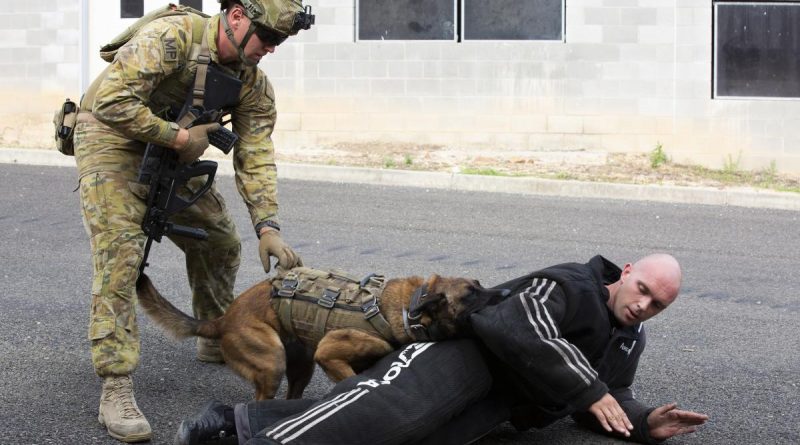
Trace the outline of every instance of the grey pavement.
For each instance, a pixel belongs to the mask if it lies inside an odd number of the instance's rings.
[[[528,177],[503,177],[434,172],[332,166],[305,164],[279,163],[280,177],[289,179],[433,188],[441,189],[587,198],[683,203],[690,204],[727,205],[756,208],[765,208],[791,210],[800,210],[800,194],[749,188],[725,188],[655,185],[641,185],[544,179]],[[74,159],[63,155],[54,150],[0,148],[0,163],[14,163],[32,165],[61,166],[74,166]],[[230,175],[234,172],[229,159],[211,158],[219,163],[218,175]]]
[[[799,212],[785,210],[596,198],[582,198],[445,189],[292,180],[283,171],[279,188],[284,236],[311,267],[337,267],[358,274],[377,272],[392,276],[439,274],[473,276],[489,286],[549,265],[567,261],[584,261],[598,252],[619,263],[656,251],[670,251],[681,261],[685,272],[681,297],[663,314],[647,323],[648,343],[634,386],[639,399],[654,406],[676,400],[681,407],[708,413],[712,419],[698,434],[671,439],[670,444],[800,444],[800,336],[800,273]],[[96,412],[100,386],[90,364],[86,337],[91,269],[88,240],[80,221],[76,168],[0,164],[3,199],[0,203],[0,384],[0,444],[116,444],[97,423]],[[211,398],[234,404],[252,398],[252,388],[224,367],[196,362],[192,341],[173,342],[143,316],[139,316],[144,355],[134,378],[138,401],[154,427],[154,444],[167,444],[178,423]],[[588,433],[565,419],[545,429],[518,433],[505,424],[481,441],[479,445],[544,443],[557,445],[623,443]],[[148,272],[161,291],[183,310],[190,310],[182,254],[173,244],[155,244]],[[236,287],[238,293],[265,277],[256,254],[257,242],[244,207],[229,176],[217,182],[243,238],[243,260]],[[317,372],[305,395],[320,398],[332,384]]]

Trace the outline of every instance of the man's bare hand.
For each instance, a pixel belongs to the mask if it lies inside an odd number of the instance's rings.
[[[590,406],[588,411],[594,415],[605,430],[609,432],[615,431],[627,437],[631,436],[629,431],[634,429],[626,414],[614,397],[608,393],[599,400]]]
[[[708,415],[689,411],[679,410],[676,403],[671,403],[657,408],[651,412],[647,419],[650,437],[660,441],[678,435],[696,432],[697,426],[704,424],[708,419]]]

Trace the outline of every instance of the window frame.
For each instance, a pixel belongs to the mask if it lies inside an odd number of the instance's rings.
[[[461,0],[452,0],[453,6],[453,39],[360,39],[360,4],[362,0],[355,0],[355,14],[354,18],[355,26],[355,41],[358,42],[457,42],[460,40],[459,31],[459,15],[458,6]]]
[[[473,39],[464,38],[466,27],[465,19],[467,14],[464,14],[466,0],[458,0],[460,5],[459,30],[458,42],[497,42],[510,43],[533,42],[541,43],[544,42],[553,42],[566,43],[566,0],[560,0],[561,4],[561,37],[558,39]]]
[[[144,7],[144,0],[119,0],[120,11],[119,16],[120,19],[136,19],[140,18],[145,14]],[[125,12],[131,9],[135,9],[137,12],[142,11],[137,15],[126,15]]]
[[[719,14],[718,9],[720,6],[741,5],[778,6],[783,5],[787,6],[792,5],[800,8],[800,1],[796,0],[777,0],[767,1],[745,0],[713,0],[712,9],[712,35],[711,98],[715,100],[760,100],[783,101],[793,101],[800,100],[800,93],[796,96],[752,96],[730,95],[720,95],[718,91],[719,83],[719,65],[720,61],[719,50],[718,21]],[[800,33],[800,26],[797,31]]]
[[[561,5],[560,38],[552,39],[470,39],[464,38],[466,26],[466,16],[464,12],[466,0],[453,0],[453,14],[454,20],[453,39],[375,39],[362,39],[360,36],[361,29],[360,24],[361,2],[364,0],[355,0],[354,23],[354,33],[356,42],[376,42],[380,41],[387,42],[447,42],[451,41],[460,43],[463,42],[511,42],[515,43],[528,42],[535,42],[539,43],[548,42],[552,42],[565,43],[567,38],[566,15],[566,0],[560,0]]]

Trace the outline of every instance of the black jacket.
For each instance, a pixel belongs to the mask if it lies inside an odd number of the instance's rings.
[[[630,389],[645,341],[644,329],[641,323],[630,327],[621,327],[606,305],[609,295],[605,285],[619,280],[621,269],[601,256],[595,256],[587,264],[569,263],[547,268],[498,286],[512,291],[509,297],[496,305],[487,307],[471,316],[470,321],[475,333],[496,358],[488,362],[498,364],[494,369],[497,391],[511,403],[512,423],[519,429],[545,426],[564,416],[570,415],[581,424],[597,431],[604,431],[587,409],[609,391],[614,396],[626,412],[634,427],[631,439],[650,443],[646,422],[647,415],[652,411],[635,400]]]

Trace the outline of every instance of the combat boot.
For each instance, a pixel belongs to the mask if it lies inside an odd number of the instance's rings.
[[[208,339],[199,337],[197,340],[197,359],[203,362],[216,363],[224,363],[224,359],[220,350],[219,340],[213,339]]]
[[[173,444],[178,445],[231,444],[238,444],[233,408],[215,400],[208,403],[193,417],[181,422],[176,433]]]
[[[99,410],[98,421],[107,428],[109,435],[118,440],[128,443],[146,441],[150,439],[152,435],[151,426],[137,406],[134,396],[131,376],[110,376],[104,378]]]

